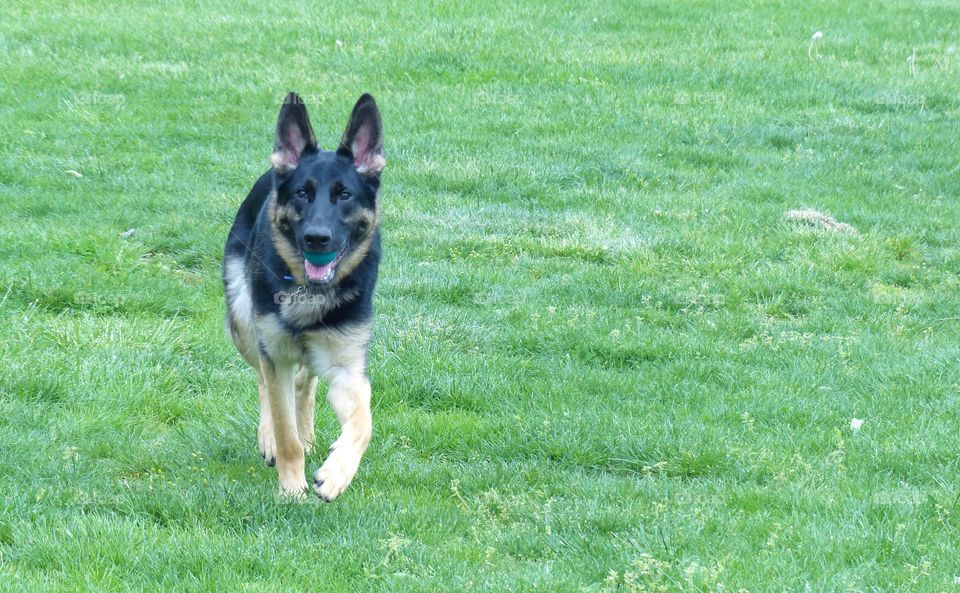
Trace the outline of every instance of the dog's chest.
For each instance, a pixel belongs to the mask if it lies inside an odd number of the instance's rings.
[[[261,318],[259,323],[260,337],[270,356],[291,364],[302,364],[309,367],[316,375],[329,378],[336,369],[348,369],[361,372],[365,366],[367,346],[370,338],[370,323],[361,323],[345,328],[312,331],[294,334],[285,329],[275,315],[271,318]]]
[[[290,291],[282,291],[275,294],[279,307],[279,314],[284,323],[294,327],[304,328],[316,325],[323,320],[323,316],[339,304],[339,300],[333,293],[306,291],[297,289]]]

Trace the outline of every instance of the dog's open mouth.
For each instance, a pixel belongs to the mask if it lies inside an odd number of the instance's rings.
[[[328,283],[334,278],[336,267],[340,260],[343,252],[336,252],[320,253],[304,252],[304,264],[307,278],[310,282],[321,283]]]

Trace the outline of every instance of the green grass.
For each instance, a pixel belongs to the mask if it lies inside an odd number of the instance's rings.
[[[555,2],[515,6],[513,2],[171,3],[121,6],[14,0],[0,26],[0,591],[514,591],[575,592],[960,591],[960,200],[958,97],[960,10],[950,2]],[[255,178],[267,168],[278,104],[289,89],[304,94],[322,145],[334,145],[359,94],[373,92],[383,112],[389,160],[382,197],[385,245],[370,372],[374,390],[374,439],[352,487],[334,504],[277,502],[276,475],[256,454],[256,382],[224,336],[219,257],[234,212]],[[787,209],[814,207],[856,227],[857,235],[812,229],[784,221]],[[337,421],[324,404],[318,415],[318,437],[333,440]],[[808,58],[812,33],[824,35]]]

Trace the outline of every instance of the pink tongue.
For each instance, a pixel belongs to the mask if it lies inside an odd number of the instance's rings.
[[[322,266],[315,265],[306,260],[304,261],[306,273],[309,279],[318,281],[323,280],[333,267],[335,262],[330,263]]]

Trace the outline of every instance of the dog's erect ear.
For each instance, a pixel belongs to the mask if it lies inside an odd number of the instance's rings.
[[[295,169],[301,157],[304,152],[317,150],[317,143],[310,123],[305,104],[299,95],[294,92],[290,92],[285,99],[280,111],[277,124],[275,145],[271,160],[275,172],[281,175],[286,175]]]
[[[380,115],[373,97],[368,94],[363,94],[354,107],[348,124],[337,150],[338,154],[351,158],[358,172],[368,178],[377,179],[386,165],[386,161],[383,151],[383,130]]]

